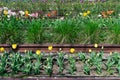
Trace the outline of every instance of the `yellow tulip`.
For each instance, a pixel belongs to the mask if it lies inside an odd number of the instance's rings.
[[[41,54],[41,51],[40,50],[36,50],[36,54],[39,55]]]
[[[88,14],[92,13],[88,10],[87,13]]]
[[[70,53],[74,53],[75,51],[74,47],[73,49],[72,47],[70,50]]]
[[[25,12],[25,16],[28,17],[28,13],[30,12],[26,11]]]
[[[94,46],[96,49],[98,46],[98,44],[95,43]]]
[[[89,50],[90,54],[92,51],[90,48]]]
[[[17,48],[17,44],[12,44],[12,49],[16,49]]]
[[[0,50],[0,52],[4,52],[5,51],[4,47],[1,47]]]
[[[53,48],[53,46],[48,46],[48,50],[51,51]]]
[[[83,13],[83,15],[85,18],[88,14],[87,13]]]
[[[3,13],[4,15],[8,15],[8,11],[6,10],[4,10]]]

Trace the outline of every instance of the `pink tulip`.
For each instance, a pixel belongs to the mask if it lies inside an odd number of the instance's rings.
[[[35,13],[30,14],[31,17],[38,18],[38,13],[37,12]]]

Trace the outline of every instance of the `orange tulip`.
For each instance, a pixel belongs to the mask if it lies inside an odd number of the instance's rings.
[[[101,12],[103,18],[106,18],[107,16],[106,12]]]
[[[110,15],[115,11],[110,10],[110,11],[105,12],[109,15]]]
[[[25,11],[25,16],[28,17],[28,11]]]
[[[51,17],[51,14],[49,13],[48,12],[47,17]]]

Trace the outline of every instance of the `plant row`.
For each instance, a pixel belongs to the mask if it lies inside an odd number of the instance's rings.
[[[21,44],[30,43],[34,44],[47,43],[61,44],[66,43],[73,43],[78,44],[76,43],[83,44],[87,44],[102,43],[115,44],[119,44],[120,42],[120,21],[119,23],[120,19],[118,18],[91,18],[89,17],[90,13],[89,15],[85,17],[80,15],[70,18],[58,19],[50,19],[46,17],[47,18],[41,19],[37,19],[31,18],[33,19],[27,18],[23,18],[19,17],[17,18],[13,16],[12,15],[9,19],[7,16],[3,15],[0,19],[1,19],[0,24],[0,43],[3,44],[14,44],[12,43]]]
[[[114,16],[118,16],[118,15],[120,12],[119,8],[120,8],[119,4],[119,0],[114,1],[110,0],[103,3],[104,2],[93,2],[95,1],[91,2],[87,1],[87,0],[83,3],[80,2],[80,0],[71,2],[62,2],[59,0],[53,1],[49,0],[46,2],[32,1],[28,0],[28,2],[23,1],[19,0],[21,1],[17,0],[19,1],[14,0],[16,1],[11,1],[7,2],[1,1],[0,3],[0,7],[9,7],[11,10],[16,11],[21,10],[26,11],[26,10],[30,12],[31,13],[40,12],[41,15],[48,14],[46,13],[51,13],[51,10],[55,10],[57,11],[57,15],[61,15],[64,16],[67,14],[72,14],[74,16],[76,14],[82,13],[88,11],[86,10],[90,10],[91,11],[93,16],[101,14],[101,12],[107,12],[105,11],[113,10],[114,12],[113,16],[114,14]]]
[[[56,56],[51,56],[50,53],[47,57],[44,53],[40,53],[39,51],[36,51],[36,54],[31,52],[32,51],[29,51],[23,54],[11,52],[11,53],[4,52],[1,56],[0,54],[0,75],[3,76],[10,76],[19,75],[19,76],[24,74],[25,75],[29,75],[27,76],[34,75],[50,75],[48,76],[57,75],[65,75],[67,74],[72,75],[76,75],[75,73],[77,72],[77,76],[83,75],[91,75],[93,70],[95,72],[94,76],[97,75],[95,76],[100,75],[105,76],[107,75],[102,73],[104,72],[109,74],[107,76],[109,75],[120,74],[120,57],[119,53],[115,52],[112,54],[111,52],[110,55],[104,61],[103,56],[104,53],[101,51],[97,53],[98,52],[91,52],[88,57],[88,54],[84,53],[81,52],[76,54],[76,57],[74,57],[71,55],[66,54],[63,52],[58,52]],[[59,69],[55,72],[53,72],[54,69],[58,68],[56,69]],[[55,64],[58,67],[54,67]],[[67,57],[64,56],[68,55],[67,56]],[[82,72],[81,74],[79,73]],[[80,66],[77,66],[78,65]]]

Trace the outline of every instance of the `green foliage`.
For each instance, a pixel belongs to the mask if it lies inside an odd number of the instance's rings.
[[[119,60],[117,65],[116,68],[120,76],[120,60]]]
[[[74,75],[75,72],[79,70],[78,63],[76,66],[76,61],[77,61],[76,57],[72,57],[70,54],[66,59],[63,52],[59,52],[57,56],[55,57],[54,57],[50,55],[45,56],[41,53],[40,55],[34,54],[33,52],[29,51],[24,54],[18,53],[20,52],[14,53],[8,53],[6,52],[1,55],[0,56],[0,75],[3,76],[7,74],[9,75],[7,76],[13,76],[20,73],[22,74],[29,75],[35,75],[46,74],[50,76],[52,76],[53,72],[53,65],[58,65],[59,69],[59,74],[63,74],[64,71],[62,70],[66,70],[72,75]],[[119,54],[115,52],[111,55],[107,57],[107,59],[103,61],[103,52],[91,52],[90,55],[84,56],[87,54],[85,53],[79,53],[77,54],[79,58],[83,61],[80,65],[81,66],[84,73],[84,74],[89,75],[90,75],[90,72],[94,70],[96,73],[101,75],[103,70],[108,72],[111,76],[112,75],[115,73],[115,69],[120,75],[120,59],[119,61],[120,56]],[[56,59],[57,63],[53,63],[55,62]],[[67,65],[66,67],[66,63],[67,61]],[[43,72],[44,71],[46,72]]]
[[[83,67],[83,70],[84,74],[89,75],[90,75],[90,66],[87,64],[86,63]]]
[[[28,28],[27,35],[27,41],[30,43],[43,43],[45,37],[44,34],[45,32],[43,31],[45,31],[43,27],[44,27],[44,22],[41,21],[43,20],[32,20],[32,21]]]
[[[33,71],[33,73],[36,74],[40,74],[40,70],[42,67],[42,63],[41,58],[42,60],[43,55],[39,55],[35,54],[34,57],[35,55],[35,62],[33,62],[33,67],[32,65]]]
[[[94,67],[95,67],[97,73],[100,74],[102,71],[102,57],[103,53],[101,51],[100,53],[92,52],[90,55],[90,57],[86,62],[89,66]]]
[[[83,52],[79,53],[78,54],[80,61],[81,61],[85,62],[86,58],[86,57],[85,53],[81,53]]]
[[[76,61],[73,57],[69,56],[68,59],[70,66],[69,64],[69,69],[68,70],[70,74],[74,74],[74,73],[76,70]]]
[[[8,53],[5,52],[3,55],[0,55],[0,75],[1,75],[5,74],[7,70],[6,70],[8,63]]]
[[[73,20],[71,19],[66,19],[62,21],[62,20],[56,20],[56,21],[54,21],[54,30],[56,34],[55,34],[56,35],[56,39],[58,41],[59,40],[60,43],[62,44],[62,43],[73,43],[76,42],[76,38],[77,38],[78,31],[80,31],[78,26],[76,25],[76,21]],[[58,36],[58,35],[60,35]],[[58,43],[58,42],[57,43]]]
[[[22,56],[19,54],[21,53],[11,53],[10,56],[11,54],[10,60],[10,64],[9,64],[11,68],[13,74],[18,73],[20,71],[21,67],[23,64],[22,60],[21,62],[22,58],[21,60]]]
[[[57,64],[59,67],[59,72],[61,75],[64,69],[64,53],[60,52],[58,54],[57,60]]]
[[[43,66],[45,71],[47,75],[51,76],[53,71],[52,69],[53,67],[53,58],[49,55],[44,63],[46,65],[44,66]]]
[[[106,67],[106,71],[107,70],[109,74],[113,74],[114,72],[115,71],[111,68],[114,66],[115,62],[116,61],[112,61],[112,59],[109,55],[107,62],[108,63],[104,63]]]
[[[24,42],[23,38],[23,34],[20,34],[24,31],[25,27],[24,29],[23,24],[20,20],[18,20],[14,17],[10,17],[10,20],[8,20],[6,16],[4,16],[0,23],[0,35],[1,33],[0,38],[0,43],[3,43],[1,44],[5,43],[9,44],[16,43],[23,43]]]

